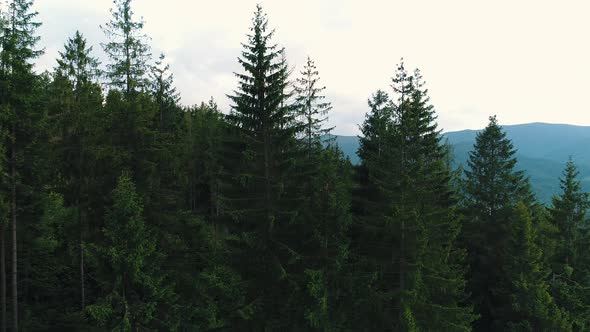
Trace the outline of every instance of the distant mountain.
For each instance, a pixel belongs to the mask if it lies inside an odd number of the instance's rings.
[[[533,123],[529,124],[502,126],[513,143],[517,150],[518,168],[524,170],[530,178],[534,190],[540,200],[545,203],[549,203],[553,194],[559,193],[559,178],[567,159],[571,156],[578,166],[584,189],[590,191],[590,127],[561,124]],[[473,146],[478,130],[464,130],[443,134],[453,148],[453,154],[456,165],[464,165]],[[359,159],[356,153],[358,146],[358,138],[354,136],[337,136],[337,143],[353,164],[359,164]]]

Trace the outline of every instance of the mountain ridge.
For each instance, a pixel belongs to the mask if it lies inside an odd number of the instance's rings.
[[[571,157],[579,168],[580,176],[584,190],[590,190],[590,152],[588,148],[590,144],[590,126],[538,122],[501,126],[512,141],[517,152],[516,156],[518,160],[517,169],[525,171],[539,200],[544,203],[549,203],[553,195],[559,192],[559,179],[567,160]],[[476,135],[483,129],[466,129],[462,130],[446,132],[441,135],[453,146],[453,156],[456,166],[464,165],[473,146]],[[358,164],[360,160],[356,154],[359,145],[358,136],[349,136],[335,135],[337,143],[347,157],[348,156],[353,164]]]

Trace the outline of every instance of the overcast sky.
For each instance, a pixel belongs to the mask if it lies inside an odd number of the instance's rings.
[[[334,107],[330,118],[337,134],[356,134],[367,110],[366,101],[376,89],[389,89],[390,78],[400,58],[404,57],[409,67],[419,67],[427,83],[432,101],[438,113],[440,126],[446,131],[484,127],[489,115],[497,114],[500,122],[504,124],[544,122],[590,125],[590,111],[586,105],[590,84],[590,1],[503,0],[491,1],[463,0],[432,1],[272,0],[255,1],[245,0],[134,0],[133,5],[135,14],[146,19],[145,31],[150,37],[154,56],[162,52],[167,54],[183,104],[195,104],[213,97],[225,109],[229,103],[225,95],[235,89],[236,81],[232,73],[240,70],[236,60],[240,51],[240,43],[245,41],[256,3],[260,2],[268,14],[270,26],[276,28],[275,41],[285,47],[290,65],[299,72],[308,54],[315,60],[328,97]],[[37,70],[52,68],[58,51],[62,49],[65,40],[78,29],[86,36],[98,54],[105,39],[99,27],[110,19],[111,0],[37,0],[35,6],[43,25],[39,31],[46,53],[38,63]]]

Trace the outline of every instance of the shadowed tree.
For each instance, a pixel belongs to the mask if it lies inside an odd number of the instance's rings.
[[[84,231],[86,224],[85,220],[88,214],[89,177],[92,173],[91,141],[94,139],[92,126],[96,126],[96,118],[102,106],[103,99],[100,86],[96,81],[99,75],[98,60],[91,55],[92,47],[88,47],[86,39],[77,31],[73,37],[68,40],[57,61],[58,65],[55,70],[50,106],[51,123],[54,137],[53,141],[56,172],[57,185],[63,194],[67,205],[75,208],[78,225],[79,268],[80,272],[80,297],[82,311],[86,301],[85,294]]]
[[[302,154],[297,138],[302,126],[295,120],[297,115],[288,99],[288,69],[284,57],[284,50],[272,42],[273,31],[268,31],[268,21],[261,7],[257,6],[250,34],[239,59],[243,72],[237,73],[238,87],[230,97],[233,111],[227,116],[233,132],[227,142],[222,161],[226,177],[221,202],[224,214],[229,220],[230,244],[234,249],[233,267],[241,274],[247,288],[247,307],[240,309],[244,314],[244,320],[238,323],[244,330],[287,330],[302,329],[305,323],[303,309],[292,299],[301,296],[300,286],[297,278],[301,269],[296,230],[298,226],[297,214],[302,202],[302,197],[299,186],[302,180],[297,163]]]
[[[538,262],[534,252],[538,248],[534,240],[538,236],[524,233],[528,232],[526,226],[514,224],[528,222],[523,219],[533,219],[533,224],[539,224],[531,215],[536,203],[527,179],[522,171],[516,170],[515,148],[493,116],[485,130],[477,134],[475,145],[469,155],[468,167],[465,171],[465,177],[462,181],[463,189],[463,201],[466,220],[462,236],[468,249],[470,258],[470,289],[472,293],[471,301],[482,318],[476,322],[475,328],[487,331],[501,331],[511,328],[539,327],[533,320],[545,319],[547,323],[558,324],[561,314],[554,310],[549,314],[550,309],[554,304],[550,296],[540,295],[546,285],[539,276],[546,272],[543,262]],[[524,276],[532,283],[530,289],[523,284],[514,285],[518,277],[511,267],[516,268],[524,258],[520,256],[533,255],[531,263],[539,270],[536,275]],[[518,320],[521,314],[520,309],[513,305],[515,296],[531,299],[536,297],[539,311],[526,313],[521,317],[524,325],[515,326],[513,320]],[[521,241],[524,237],[533,242],[527,247],[512,250],[506,250],[515,242]]]
[[[102,325],[118,331],[134,331],[154,327],[154,320],[161,319],[158,310],[165,303],[171,303],[173,295],[170,287],[166,285],[159,267],[163,258],[156,245],[153,232],[143,219],[143,204],[129,175],[124,173],[118,179],[117,186],[112,193],[112,206],[105,215],[105,223],[103,231],[105,239],[104,243],[96,247],[96,252],[102,263],[102,272],[104,295],[95,303],[86,308],[91,317]],[[168,326],[171,330],[179,322],[168,321]]]
[[[164,54],[161,54],[153,67],[151,67],[150,76],[150,91],[158,107],[158,112],[157,116],[158,120],[158,127],[160,131],[171,131],[171,127],[175,122],[176,116],[179,108],[180,96],[175,87],[173,74],[171,73],[169,64],[165,63],[165,58]]]
[[[401,62],[391,83],[396,100],[389,100],[383,92],[376,93],[369,104],[372,108],[361,129],[365,136],[361,138],[360,197],[356,203],[355,211],[357,215],[353,235],[354,250],[359,270],[371,272],[359,280],[364,286],[366,308],[357,310],[369,310],[372,320],[356,327],[360,329],[368,327],[373,330],[435,331],[439,330],[460,331],[469,330],[472,322],[476,317],[465,303],[464,252],[457,247],[456,241],[460,228],[447,160],[447,150],[442,143],[433,107],[430,103],[419,72],[409,73]]]
[[[27,166],[23,161],[25,154],[26,147],[30,144],[36,116],[29,108],[35,75],[31,61],[44,53],[35,47],[40,38],[35,35],[35,31],[42,24],[34,21],[38,13],[32,10],[33,1],[23,0],[14,0],[8,3],[7,23],[1,36],[0,73],[0,103],[8,111],[8,115],[3,121],[3,128],[7,128],[10,133],[7,140],[8,156],[10,168],[11,190],[12,248],[12,310],[13,330],[18,331],[18,322],[17,241],[18,188],[23,186],[20,170]]]

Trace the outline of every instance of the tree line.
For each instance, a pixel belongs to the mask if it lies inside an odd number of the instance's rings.
[[[236,74],[237,88],[227,94],[232,107],[223,113],[213,99],[194,106],[182,106],[166,57],[151,55],[142,20],[135,17],[129,0],[114,0],[111,20],[101,27],[108,41],[102,45],[109,61],[101,66],[85,36],[76,31],[65,43],[53,70],[36,74],[34,62],[42,54],[33,0],[10,0],[0,16],[0,271],[1,331],[478,331],[590,331],[590,259],[587,215],[590,199],[581,187],[575,164],[569,159],[564,170],[560,192],[546,208],[535,199],[525,173],[516,169],[515,149],[494,116],[477,138],[466,165],[454,169],[450,146],[443,140],[421,71],[407,69],[402,60],[396,68],[388,91],[378,90],[369,99],[358,152],[362,163],[354,167],[338,148],[326,120],[333,106],[326,99],[315,62],[309,58],[299,73],[293,73],[261,6],[257,7],[239,59],[241,71]]]

